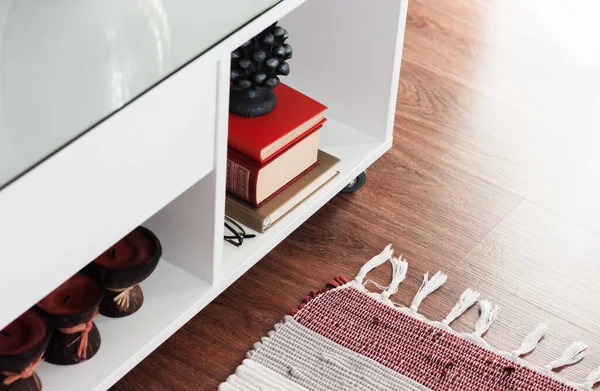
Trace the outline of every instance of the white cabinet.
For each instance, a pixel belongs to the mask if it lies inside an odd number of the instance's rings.
[[[96,357],[76,367],[60,367],[42,363],[38,371],[46,391],[107,389],[260,259],[391,147],[394,115],[407,4],[406,0],[308,0],[283,0],[254,19],[239,21],[237,30],[120,110],[0,191],[0,271],[0,329],[138,225],[143,224],[156,233],[163,245],[164,255],[155,272],[142,285],[146,301],[137,313],[122,319],[96,318],[103,342]],[[286,216],[277,225],[238,248],[222,243],[223,229],[228,115],[230,52],[279,19],[290,34],[289,42],[294,48],[294,56],[290,61],[291,75],[283,81],[329,106],[328,121],[322,129],[320,147],[341,159],[339,175]]]

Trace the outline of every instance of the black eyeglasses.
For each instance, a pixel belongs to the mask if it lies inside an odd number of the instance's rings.
[[[225,235],[224,240],[232,244],[237,247],[240,247],[243,243],[243,239],[253,238],[257,236],[253,234],[246,234],[245,230],[236,222],[232,219],[226,216],[225,217],[225,222],[224,224],[226,229],[230,231],[234,235]]]

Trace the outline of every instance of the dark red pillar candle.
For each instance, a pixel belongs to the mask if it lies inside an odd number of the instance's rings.
[[[83,312],[92,307],[99,302],[101,291],[101,287],[89,276],[82,273],[78,273],[72,277],[48,295],[38,303],[38,307],[48,313],[58,315],[71,314],[75,314]]]
[[[46,361],[54,364],[65,365],[77,364],[93,357],[100,347],[101,341],[99,332],[93,321],[94,316],[98,313],[98,309],[103,296],[103,288],[96,280],[87,274],[80,272],[70,278],[40,301],[37,305],[38,309],[45,314],[54,328],[46,353]]]
[[[152,258],[156,251],[155,241],[142,230],[135,230],[122,239],[113,246],[99,256],[94,262],[105,268],[127,268],[139,266],[149,262]]]
[[[131,315],[139,309],[143,302],[143,293],[141,288],[138,284],[145,280],[155,269],[162,254],[162,247],[156,236],[150,231],[143,227],[138,227],[95,259],[89,268],[107,289],[106,294],[100,306],[100,314],[111,317],[121,317]]]
[[[3,329],[0,333],[0,355],[19,355],[33,348],[42,342],[46,336],[47,332],[47,328],[45,323],[41,316],[36,313],[31,309]]]
[[[34,310],[29,310],[0,331],[0,390],[7,388],[13,390],[41,390],[41,383],[34,371],[41,360],[49,340],[50,334],[44,318]]]

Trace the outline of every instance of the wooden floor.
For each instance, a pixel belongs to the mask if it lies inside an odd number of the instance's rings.
[[[526,333],[545,320],[551,326],[547,337],[529,359],[542,365],[557,357],[568,344],[581,339],[591,346],[587,359],[561,372],[568,378],[580,381],[600,363],[600,118],[600,9],[592,2],[569,6],[564,2],[506,0],[484,1],[410,0],[393,148],[368,170],[368,183],[358,194],[337,196],[115,386],[114,390],[214,390],[242,361],[246,351],[309,292],[339,272],[353,277],[363,263],[390,242],[409,260],[410,270],[395,299],[407,304],[419,287],[423,272],[441,269],[450,276],[446,285],[423,302],[422,311],[428,317],[441,320],[464,289],[473,286],[502,307],[500,318],[486,337],[491,343],[505,349],[515,348]],[[456,324],[460,330],[472,330],[477,314],[473,309]],[[387,281],[386,269],[375,275],[382,283]]]

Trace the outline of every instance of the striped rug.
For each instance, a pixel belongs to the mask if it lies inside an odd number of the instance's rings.
[[[600,368],[591,373],[583,384],[574,384],[561,380],[553,371],[558,368],[577,363],[584,357],[587,346],[577,341],[567,348],[561,357],[542,367],[534,366],[519,357],[534,350],[546,331],[546,325],[542,324],[525,337],[521,345],[513,351],[505,352],[491,347],[482,337],[494,322],[498,314],[498,306],[480,297],[479,292],[469,289],[462,294],[456,305],[442,321],[430,321],[417,313],[421,302],[445,282],[448,276],[440,272],[430,277],[427,273],[409,308],[398,306],[390,299],[406,276],[408,265],[404,259],[394,257],[390,245],[383,252],[366,263],[352,282],[339,275],[323,289],[312,291],[302,304],[256,344],[233,375],[220,385],[219,390],[261,390],[347,390],[366,391],[370,390],[451,391],[588,391],[600,380]],[[379,292],[371,292],[364,287],[372,282],[365,279],[368,272],[388,261],[392,264],[392,280],[388,286],[379,286]],[[472,333],[458,333],[452,330],[451,323],[472,306],[478,304],[480,317]]]

